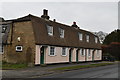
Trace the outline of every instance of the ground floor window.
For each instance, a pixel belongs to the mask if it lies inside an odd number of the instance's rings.
[[[81,56],[84,56],[84,49],[80,49],[80,52]]]
[[[88,56],[90,57],[91,56],[90,49],[88,49]]]
[[[97,51],[97,57],[100,57],[99,50],[95,50]]]
[[[55,56],[55,47],[50,47],[50,56]]]
[[[4,50],[4,48],[2,44],[0,44],[0,53],[2,54]]]
[[[62,50],[62,56],[66,56],[67,55],[66,48],[63,47]]]
[[[22,47],[23,46],[16,46],[16,50],[17,52],[21,52],[23,50]]]

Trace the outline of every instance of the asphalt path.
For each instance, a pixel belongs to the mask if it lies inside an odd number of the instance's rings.
[[[98,67],[85,69],[74,70],[60,73],[56,74],[46,75],[48,76],[43,76],[40,78],[118,78],[118,64],[113,64],[115,65],[110,65]]]

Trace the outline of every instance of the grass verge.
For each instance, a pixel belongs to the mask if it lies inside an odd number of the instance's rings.
[[[94,64],[84,65],[80,65],[67,67],[55,68],[50,70],[54,70],[61,71],[59,70],[65,71],[72,70],[85,68],[89,68],[101,66],[111,65],[115,63],[96,63],[98,64]]]
[[[27,64],[13,64],[9,63],[5,63],[1,65],[0,65],[4,71],[4,69],[15,69],[26,68],[27,66]]]

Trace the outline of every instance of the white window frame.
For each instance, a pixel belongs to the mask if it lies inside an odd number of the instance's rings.
[[[23,46],[16,46],[16,52],[22,52],[23,50]],[[18,47],[22,48],[19,50]]]
[[[98,39],[99,38],[95,37],[95,43],[98,43]]]
[[[59,29],[60,37],[63,38],[64,38],[64,29],[60,28]]]
[[[49,46],[49,56],[56,56],[56,48],[53,46]],[[51,55],[51,47],[55,48],[54,49],[54,53],[55,54]]]
[[[78,33],[79,37],[79,41],[80,39],[82,42],[83,38],[83,34],[80,32]]]
[[[47,25],[47,29],[48,35],[53,36],[53,26],[51,26]]]
[[[88,35],[86,35],[86,42],[89,42],[90,40],[90,36]]]
[[[63,47],[61,49],[61,54],[62,56],[67,56],[67,48]],[[65,54],[63,55],[63,49],[65,49]]]

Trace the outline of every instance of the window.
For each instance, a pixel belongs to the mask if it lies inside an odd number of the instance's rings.
[[[95,37],[95,43],[98,43],[98,39],[99,38]]]
[[[90,49],[88,49],[88,57],[90,57],[91,56]]]
[[[5,32],[7,28],[7,26],[2,26],[2,33],[6,33]]]
[[[66,53],[66,48],[62,48],[62,56],[66,56],[67,54],[66,55],[67,51]]]
[[[51,35],[52,37],[53,33],[53,27],[48,25],[47,26],[48,35]]]
[[[79,32],[78,34],[79,36],[79,40],[82,40],[83,38],[83,34]]]
[[[97,51],[97,57],[100,57],[99,50],[95,50]]]
[[[0,43],[0,54],[2,54],[4,50],[2,43]]]
[[[84,56],[84,49],[80,49],[80,52],[81,56]]]
[[[16,50],[17,52],[21,52],[22,50],[22,46],[16,46]]]
[[[89,35],[86,35],[86,42],[89,42],[89,37],[90,39]]]
[[[64,30],[61,28],[59,28],[60,37],[63,38],[64,38]]]
[[[50,47],[50,56],[55,56],[55,47]]]

